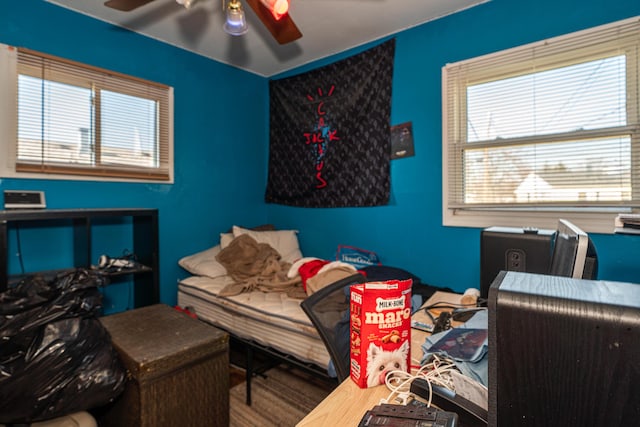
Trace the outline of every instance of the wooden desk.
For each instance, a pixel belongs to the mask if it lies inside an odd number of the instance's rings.
[[[297,424],[297,427],[306,427],[310,426],[317,427],[323,426],[332,427],[338,426],[345,427],[357,426],[367,410],[371,409],[390,394],[389,389],[383,385],[366,389],[359,388],[351,379],[347,378],[311,412]],[[412,364],[418,365],[423,355],[421,347],[429,333],[411,329],[411,350]],[[462,295],[443,292],[437,292],[422,305],[425,306],[440,302],[459,304]],[[413,314],[413,319],[427,323],[432,322],[422,309]]]

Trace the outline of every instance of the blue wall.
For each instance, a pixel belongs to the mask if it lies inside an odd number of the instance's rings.
[[[385,263],[412,271],[427,283],[461,290],[479,285],[479,229],[442,227],[441,106],[441,69],[444,64],[634,16],[640,15],[640,2],[621,0],[540,0],[532,3],[519,0],[497,0],[397,34],[392,107],[392,124],[412,121],[416,156],[392,161],[392,201],[387,207],[335,209],[307,209],[264,204],[268,153],[268,80],[38,0],[24,0],[17,2],[2,2],[0,9],[0,43],[22,46],[171,85],[175,90],[175,181],[174,185],[109,183],[85,181],[0,179],[0,188],[45,190],[49,208],[125,207],[151,207],[160,209],[161,300],[174,305],[176,298],[176,281],[187,274],[177,265],[178,258],[214,245],[220,233],[234,224],[251,225],[270,222],[281,228],[297,228],[304,255],[332,258],[339,243],[375,250]],[[640,238],[634,236],[592,235],[600,256],[600,277],[605,279],[640,282]],[[317,62],[283,75],[305,71],[363,50],[369,45]],[[50,250],[61,251],[54,240],[32,236]],[[107,308],[118,310],[124,298],[116,295],[106,302]],[[70,251],[69,244],[60,242],[63,251]]]
[[[446,64],[638,15],[640,11],[640,2],[624,0],[541,0],[533,2],[518,0],[493,0],[487,3],[401,33],[397,35],[392,102],[392,125],[412,121],[415,145],[415,157],[392,161],[392,176],[391,203],[385,207],[342,209],[308,209],[268,205],[269,221],[286,224],[301,231],[300,237],[303,253],[328,258],[333,257],[338,244],[348,244],[375,251],[381,256],[383,263],[408,269],[427,283],[462,290],[479,285],[480,229],[442,227],[442,159],[441,68]],[[599,278],[640,283],[640,237],[593,234],[592,238],[598,250],[600,265]],[[289,75],[323,65],[329,61],[319,62],[284,74]],[[355,53],[357,49],[330,59],[334,60]]]
[[[24,0],[13,2],[2,2],[0,9],[0,43],[25,47],[174,86],[175,130],[175,181],[174,185],[111,183],[85,181],[0,179],[0,189],[45,190],[48,208],[137,207],[159,208],[160,227],[161,300],[170,304],[176,301],[176,281],[186,274],[176,263],[180,257],[210,247],[222,232],[235,223],[251,225],[265,221],[266,215],[263,198],[266,179],[266,160],[268,147],[264,140],[267,123],[268,94],[266,79],[254,75],[67,10],[40,0]],[[41,254],[27,249],[38,245],[51,256],[68,249],[67,243],[38,234],[36,245],[23,245],[24,266],[29,272],[41,268],[36,259]],[[115,296],[104,301],[106,309],[119,310],[122,299]],[[12,255],[10,262],[15,271],[16,259]],[[118,256],[124,248],[118,247],[117,252],[109,255]],[[12,233],[10,244],[15,246],[15,237]]]

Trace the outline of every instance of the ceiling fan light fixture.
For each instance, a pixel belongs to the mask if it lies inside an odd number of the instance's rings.
[[[196,0],[176,0],[176,3],[180,4],[182,6],[187,9],[189,9]]]
[[[226,33],[235,36],[239,36],[247,33],[248,29],[245,14],[242,8],[242,6],[239,0],[230,0],[226,7],[226,19],[223,28]]]
[[[289,0],[260,0],[269,10],[276,20],[278,20],[288,13],[289,7]]]

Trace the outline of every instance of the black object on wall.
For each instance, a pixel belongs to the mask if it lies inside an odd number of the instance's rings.
[[[265,202],[302,207],[355,207],[388,205],[390,193],[390,158],[391,144],[390,133],[391,99],[395,45],[395,39],[390,39],[361,53],[307,72],[269,82],[269,105],[270,119],[268,179]]]
[[[500,227],[488,227],[481,232],[480,271],[480,298],[488,298],[489,287],[500,271],[513,271],[546,274],[549,270],[555,230],[546,230]]]
[[[414,143],[412,129],[412,122],[408,122],[391,127],[391,160],[396,159],[415,156],[414,147]]]

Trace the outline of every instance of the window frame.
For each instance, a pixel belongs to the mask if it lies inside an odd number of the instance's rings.
[[[484,81],[503,79],[522,74],[523,70],[532,68],[525,61],[537,49],[546,49],[545,63],[551,68],[561,60],[561,67],[611,55],[632,38],[633,51],[622,51],[627,57],[627,127],[617,129],[632,134],[632,159],[638,155],[640,134],[640,72],[639,68],[640,42],[640,19],[636,17],[605,25],[451,64],[446,64],[442,69],[442,97],[443,131],[442,150],[443,180],[442,184],[443,226],[479,227],[500,226],[556,229],[558,218],[565,218],[576,223],[589,232],[614,233],[614,219],[620,213],[634,212],[635,206],[571,206],[567,203],[562,206],[522,206],[486,207],[462,206],[455,204],[451,193],[456,178],[453,165],[462,163],[464,150],[459,149],[454,151],[452,138],[459,138],[462,144],[466,143],[467,120],[466,115],[466,87]],[[472,83],[449,80],[455,67],[464,67],[470,64],[484,64],[480,70],[473,69]],[[640,170],[635,170],[632,164],[632,187],[634,203],[640,202]],[[625,27],[632,28],[631,35],[622,42],[613,38],[612,34]],[[599,131],[579,131],[574,133],[561,134],[560,137],[598,135]],[[580,44],[584,40],[593,40],[601,36],[606,40],[602,43]],[[512,63],[500,63],[504,58],[514,59]],[[543,135],[540,139],[549,139],[549,135]]]
[[[52,179],[95,181],[136,182],[170,184],[174,183],[173,138],[173,88],[166,85],[43,53],[27,49],[0,44],[0,77],[3,81],[0,86],[0,130],[0,150],[8,154],[0,164],[0,176],[7,178]],[[100,156],[101,139],[100,114],[100,94],[103,90],[153,101],[157,105],[156,146],[158,153],[158,166],[146,167],[137,165],[109,164],[94,163],[90,164],[77,164],[72,162],[55,164],[52,158],[50,163],[22,162],[18,162],[18,79],[20,75],[42,78],[54,82],[92,90],[95,96],[92,110],[96,155]],[[35,60],[52,63],[55,70],[52,74],[54,78],[43,77],[37,66],[28,61]]]

